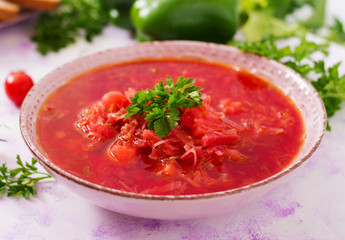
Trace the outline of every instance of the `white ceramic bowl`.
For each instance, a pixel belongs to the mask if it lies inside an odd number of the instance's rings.
[[[40,163],[57,181],[76,193],[97,205],[113,211],[139,217],[161,219],[183,219],[204,217],[228,212],[261,197],[266,193],[288,180],[314,152],[320,143],[325,131],[326,121],[326,115],[324,105],[317,92],[312,85],[292,70],[274,61],[254,55],[242,52],[235,48],[223,45],[186,41],[169,41],[165,42],[154,42],[137,44],[127,47],[108,50],[80,58],[64,65],[48,74],[37,84],[30,91],[21,108],[20,124],[23,137],[29,147]],[[37,113],[42,103],[52,92],[75,76],[97,67],[104,65],[123,62],[141,58],[151,58],[158,59],[163,57],[184,58],[197,58],[213,62],[218,62],[242,67],[253,73],[270,81],[292,99],[301,112],[305,123],[305,142],[299,154],[290,166],[277,174],[261,181],[235,189],[213,193],[192,195],[153,195],[132,193],[104,187],[81,179],[63,170],[46,158],[44,151],[37,142],[36,135],[36,123]]]

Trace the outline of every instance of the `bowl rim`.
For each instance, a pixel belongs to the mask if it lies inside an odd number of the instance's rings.
[[[216,47],[220,49],[226,49],[239,52],[247,57],[254,57],[257,59],[268,62],[273,66],[275,66],[284,71],[284,73],[292,75],[305,83],[316,97],[317,102],[314,103],[320,105],[322,110],[320,118],[322,119],[322,128],[320,133],[310,149],[299,161],[294,162],[284,169],[276,174],[262,180],[240,187],[222,191],[199,194],[179,195],[161,195],[137,193],[124,191],[102,186],[88,181],[69,173],[48,160],[46,156],[36,148],[28,136],[27,126],[24,124],[25,118],[23,113],[28,107],[28,99],[32,97],[37,87],[42,81],[35,84],[28,94],[24,101],[20,110],[20,119],[19,117],[20,130],[25,143],[31,151],[36,157],[38,161],[48,172],[52,171],[60,176],[69,180],[77,184],[81,184],[85,187],[120,197],[148,200],[160,200],[176,201],[198,199],[207,199],[227,196],[241,193],[252,189],[261,187],[267,184],[275,181],[292,172],[306,162],[319,146],[326,131],[327,121],[326,109],[320,96],[312,84],[292,69],[276,61],[250,53],[244,52],[234,47],[221,44],[181,40],[174,40],[172,41],[157,41],[138,43],[132,45],[104,50],[100,51],[77,58],[64,64],[45,75],[40,79],[44,79],[54,72],[59,71],[67,66],[83,60],[94,55],[104,53],[109,51],[124,50],[127,48],[139,47],[143,46],[147,47],[159,45],[178,45],[209,46]],[[114,64],[119,64],[119,62]]]

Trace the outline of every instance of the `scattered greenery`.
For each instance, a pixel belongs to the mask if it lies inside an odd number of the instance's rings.
[[[202,104],[201,91],[202,89],[193,85],[195,83],[195,79],[189,78],[179,77],[175,85],[173,80],[171,77],[167,77],[164,84],[162,80],[154,86],[153,89],[139,91],[131,99],[132,104],[125,109],[127,110],[126,119],[134,115],[139,114],[143,115],[146,114],[145,119],[148,123],[148,127],[156,132],[157,136],[161,138],[167,136],[178,125],[177,121],[180,120],[180,112],[179,108],[193,108]]]
[[[7,196],[21,196],[25,198],[25,199],[29,199],[30,195],[36,195],[36,183],[44,179],[51,178],[50,174],[39,172],[36,167],[37,160],[34,158],[32,158],[31,163],[23,163],[18,154],[17,156],[17,163],[18,167],[13,169],[9,169],[5,163],[0,166],[0,197],[7,193]]]
[[[330,32],[326,38],[331,41],[342,44],[345,44],[345,31],[343,23],[338,19],[336,18],[335,17],[333,25],[330,26],[329,29]]]
[[[37,43],[37,50],[44,55],[52,51],[56,52],[75,42],[77,38],[84,37],[87,41],[91,42],[95,36],[101,34],[103,29],[108,25],[117,23],[128,26],[128,22],[123,21],[122,15],[125,15],[130,10],[124,10],[120,13],[117,9],[124,9],[133,1],[129,0],[125,1],[117,0],[62,0],[57,10],[52,12],[45,12],[40,15],[35,27],[35,32],[32,38],[33,41]]]
[[[233,45],[244,51],[249,52],[269,58],[280,62],[293,69],[310,81],[319,93],[325,105],[328,118],[334,115],[336,111],[340,110],[342,102],[345,101],[345,75],[340,75],[338,69],[341,63],[340,62],[330,67],[326,67],[323,60],[314,60],[312,56],[316,53],[321,53],[326,56],[328,53],[328,44],[319,44],[309,41],[304,38],[300,38],[300,43],[295,47],[286,46],[279,48],[276,44],[278,38],[271,36],[260,41],[251,43],[249,42],[234,42]],[[328,125],[327,129],[330,130],[330,126]]]

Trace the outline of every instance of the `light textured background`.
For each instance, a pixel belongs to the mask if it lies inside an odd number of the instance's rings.
[[[142,219],[122,215],[99,208],[78,197],[54,181],[38,185],[38,196],[29,201],[13,198],[0,198],[0,240],[16,240],[71,239],[75,240],[104,239],[126,240],[131,239],[188,239],[192,240],[237,239],[268,240],[289,239],[312,240],[338,240],[345,239],[345,157],[345,105],[344,109],[331,119],[332,131],[327,132],[318,150],[298,174],[287,183],[269,194],[259,201],[228,214],[205,219],[182,221],[166,221]],[[101,36],[97,37],[93,43],[89,44],[81,40],[76,44],[58,53],[43,57],[35,51],[35,45],[28,39],[32,33],[33,21],[27,21],[0,31],[0,82],[3,82],[8,73],[15,70],[24,70],[37,81],[48,72],[64,63],[83,55],[105,49],[133,44],[135,42],[127,32],[111,27],[107,28]],[[16,155],[20,154],[23,159],[29,160],[32,156],[21,138],[18,121],[20,111],[6,98],[2,84],[0,84],[0,138],[8,140],[0,143],[0,164],[7,162],[10,167],[15,166]],[[340,17],[345,23],[345,0],[328,0],[328,13]],[[331,65],[339,61],[345,61],[345,48],[332,44],[331,54],[327,59],[327,64]],[[345,63],[341,66],[341,71],[345,73]]]

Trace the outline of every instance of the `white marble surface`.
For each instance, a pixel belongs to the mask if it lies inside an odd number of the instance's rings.
[[[339,112],[330,121],[333,131],[327,132],[319,148],[302,170],[287,183],[257,202],[242,208],[232,213],[205,219],[182,221],[165,221],[142,219],[122,215],[99,208],[87,202],[53,181],[38,185],[38,195],[29,201],[18,198],[0,198],[0,240],[19,240],[71,239],[75,240],[104,239],[126,240],[131,239],[188,239],[192,240],[237,239],[275,240],[282,239],[321,240],[338,240],[345,239],[345,161],[345,105],[343,110]],[[8,73],[15,70],[25,70],[36,82],[51,70],[70,60],[86,54],[109,48],[134,44],[135,42],[128,33],[122,30],[110,27],[91,44],[82,41],[60,52],[43,57],[35,51],[35,45],[28,40],[32,32],[33,21],[27,21],[0,31],[0,138],[8,141],[0,143],[0,164],[6,162],[11,167],[15,166],[17,153],[26,161],[33,157],[21,138],[18,120],[20,111],[5,97],[3,82]],[[345,0],[330,0],[327,12],[335,14],[344,21]],[[330,65],[338,61],[345,61],[345,48],[333,44],[331,54],[326,61]],[[345,62],[341,67],[341,71],[345,73]]]

